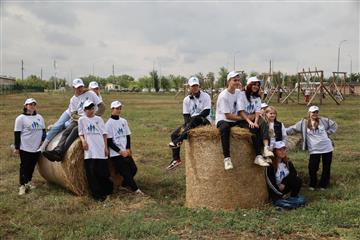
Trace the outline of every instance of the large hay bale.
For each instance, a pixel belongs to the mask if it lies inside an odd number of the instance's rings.
[[[234,169],[226,171],[224,169],[223,157],[219,130],[213,126],[207,126],[205,127],[197,128],[190,131],[188,141],[185,141],[186,153],[185,161],[186,177],[186,206],[191,208],[204,207],[213,210],[221,209],[226,210],[233,210],[237,208],[254,208],[263,206],[268,198],[268,194],[265,179],[264,168],[254,164],[255,153],[251,143],[250,132],[246,129],[235,127],[231,129],[230,146],[230,152]]]
[[[79,140],[78,138],[70,147],[67,151],[62,162],[52,162],[43,156],[42,155],[38,163],[38,168],[40,175],[48,181],[59,185],[65,188],[78,195],[84,195],[89,194],[84,163],[84,154],[80,138]],[[109,160],[109,166],[112,179],[114,183],[114,191],[120,187],[122,182],[122,177],[115,173],[115,169]],[[62,135],[61,131],[49,144],[46,150],[51,150],[55,148],[59,141]]]

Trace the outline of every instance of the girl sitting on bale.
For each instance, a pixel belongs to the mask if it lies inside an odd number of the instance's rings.
[[[33,173],[37,162],[40,156],[39,148],[46,135],[45,129],[45,125],[44,120],[42,116],[36,112],[36,105],[37,103],[35,99],[30,98],[25,101],[24,106],[23,113],[16,118],[15,123],[14,131],[15,141],[15,148],[14,152],[20,155],[20,182],[19,195],[23,195],[27,192],[31,190],[33,187],[31,183]]]
[[[78,133],[80,137],[84,151],[84,160],[87,179],[90,191],[94,199],[98,201],[104,201],[108,195],[112,193],[113,185],[110,179],[110,175],[107,158],[108,154],[107,139],[106,134],[105,125],[101,117],[95,115],[95,104],[89,100],[85,100],[83,107],[85,112],[85,116],[80,117],[78,121]]]
[[[273,156],[273,153],[269,149],[268,145],[269,141],[268,128],[264,120],[260,117],[261,107],[261,101],[259,93],[260,89],[260,80],[256,77],[250,77],[247,82],[246,90],[239,95],[238,103],[240,114],[243,120],[239,121],[240,127],[249,129],[252,134],[252,141],[256,156],[254,162],[254,163],[264,167],[269,165],[264,158]],[[261,150],[261,146],[264,146],[263,154],[262,156]]]
[[[291,161],[289,161],[286,153],[286,149],[285,145],[283,141],[279,141],[274,143],[274,150],[275,156],[273,160],[271,165],[266,169],[266,180],[271,201],[276,206],[287,209],[291,209],[299,207],[304,205],[305,201],[304,197],[298,195],[302,184],[302,180],[297,176],[297,172],[294,166]],[[290,197],[284,198],[286,193],[290,193]]]
[[[137,167],[131,155],[130,135],[131,133],[126,119],[120,117],[122,106],[121,102],[117,101],[113,101],[111,104],[111,116],[106,123],[107,139],[108,145],[110,149],[110,159],[114,164],[116,171],[124,178],[123,187],[130,187],[133,192],[140,195],[145,195],[138,187],[134,179],[137,172]]]

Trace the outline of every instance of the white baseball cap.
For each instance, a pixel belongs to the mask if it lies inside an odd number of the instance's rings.
[[[310,107],[308,111],[308,112],[312,112],[319,111],[319,107],[314,105]]]
[[[91,83],[90,81],[88,88],[91,89],[99,88],[99,86],[97,82],[96,81],[92,81]]]
[[[189,86],[197,85],[201,85],[199,83],[199,79],[197,77],[193,76],[189,78],[188,83]]]
[[[72,83],[72,85],[74,88],[78,88],[79,87],[84,86],[84,84],[82,80],[78,78],[76,79],[74,79]]]
[[[111,104],[111,110],[113,108],[117,108],[123,105],[122,104],[121,102],[116,100],[117,101],[113,101]]]
[[[261,103],[261,109],[264,108],[268,107],[269,105],[266,103]]]
[[[91,100],[86,100],[84,103],[83,108],[84,110],[87,106],[88,108],[91,104],[95,105],[94,104]]]
[[[282,141],[277,141],[274,143],[274,147],[272,148],[277,149],[286,148],[286,146],[284,142]]]
[[[239,73],[235,71],[230,71],[227,75],[227,81],[228,81],[232,78],[240,75],[239,74]]]
[[[29,98],[25,100],[24,105],[27,105],[33,103],[37,104],[36,100],[33,98]]]
[[[251,77],[247,79],[247,85],[248,85],[253,82],[260,82],[260,80],[255,76],[253,77]]]

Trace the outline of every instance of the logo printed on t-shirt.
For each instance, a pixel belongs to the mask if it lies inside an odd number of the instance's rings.
[[[33,123],[31,125],[32,129],[40,129],[41,127],[39,123],[35,121],[33,121]],[[37,119],[38,121],[40,120],[38,119]]]

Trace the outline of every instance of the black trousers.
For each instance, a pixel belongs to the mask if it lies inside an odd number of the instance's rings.
[[[330,171],[332,159],[332,152],[327,152],[329,153],[317,154],[310,154],[309,164],[308,166],[309,172],[310,182],[309,186],[315,188],[317,185],[317,171],[319,170],[320,158],[322,159],[322,172],[320,181],[319,185],[321,188],[325,188],[329,185],[330,179]]]
[[[251,138],[252,140],[253,147],[255,151],[256,155],[261,155],[261,150],[264,146],[263,141],[265,139],[269,139],[269,129],[266,123],[263,118],[260,117],[258,121],[259,128],[250,128],[248,123],[244,120],[240,120],[238,123],[241,128],[247,128],[252,134]]]
[[[291,176],[289,175],[283,179],[281,183],[285,185],[285,189],[282,192],[285,194],[290,192],[290,196],[293,197],[297,197],[300,191],[302,185],[302,181],[300,177],[296,176]]]
[[[172,142],[176,144],[183,141],[183,140],[187,139],[189,131],[194,128],[203,125],[207,125],[211,123],[207,120],[207,119],[200,116],[196,116],[189,119],[191,120],[186,124],[177,128],[171,135],[171,138]],[[179,160],[180,158],[180,148],[175,148],[177,149],[172,149],[173,160]]]
[[[138,187],[134,179],[135,174],[136,176],[137,171],[137,167],[132,157],[130,156],[128,157],[116,156],[110,158],[114,165],[117,172],[118,173],[124,178],[124,182],[123,186],[128,186],[134,191],[138,190]]]
[[[65,130],[58,144],[55,148],[54,150],[61,156],[63,156],[67,150],[68,150],[71,145],[78,137],[78,124],[76,121],[72,121],[68,127]]]
[[[34,153],[21,150],[19,151],[20,157],[20,172],[19,179],[20,185],[23,185],[31,181],[32,180],[32,176],[37,162],[40,156],[40,152],[36,152]]]
[[[87,179],[89,188],[92,195],[94,199],[98,200],[112,193],[113,185],[112,181],[110,179],[110,174],[109,170],[108,161],[107,159],[85,159],[84,161]]]
[[[230,131],[232,127],[239,126],[239,122],[229,122],[222,120],[217,123],[217,128],[219,128],[221,137],[221,141],[223,152],[224,158],[230,157]]]

